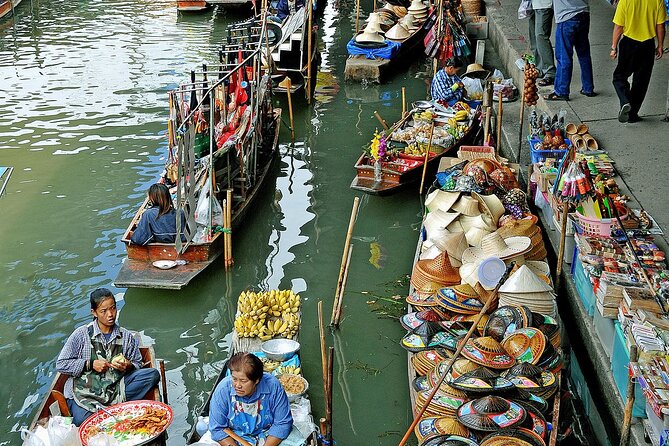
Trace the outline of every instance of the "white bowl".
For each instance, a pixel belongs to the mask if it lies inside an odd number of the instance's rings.
[[[273,339],[263,342],[260,349],[265,353],[268,358],[273,360],[282,362],[293,356],[300,348],[299,342],[292,340],[280,338]]]
[[[289,402],[293,402],[307,393],[309,387],[309,383],[308,382],[303,376],[299,375],[295,375],[295,376],[299,376],[304,384],[304,388],[303,391],[298,394],[293,394],[286,392],[288,397]],[[277,380],[280,376],[282,375],[277,375]]]
[[[152,265],[160,269],[169,269],[175,267],[177,264],[177,262],[172,260],[160,260],[152,262]]]

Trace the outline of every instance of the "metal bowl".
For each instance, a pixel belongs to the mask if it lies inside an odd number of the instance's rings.
[[[157,260],[159,261],[155,261],[152,263],[154,267],[161,269],[169,269],[175,267],[177,264],[177,262],[173,260]]]
[[[303,391],[298,394],[292,394],[287,392],[287,394],[289,402],[293,402],[297,400],[299,398],[304,396],[307,392],[309,387],[309,383],[308,382],[303,376],[299,375],[295,375],[295,376],[299,376],[304,384],[304,387]],[[281,375],[277,375],[277,379],[282,375],[280,374]]]
[[[279,338],[266,341],[261,344],[261,349],[269,359],[282,362],[293,356],[300,348],[299,342],[292,340]]]

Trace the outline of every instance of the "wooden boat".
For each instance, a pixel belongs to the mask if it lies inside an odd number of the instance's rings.
[[[387,76],[400,69],[407,68],[409,64],[419,56],[424,54],[424,39],[429,29],[428,24],[432,22],[429,18],[419,27],[405,40],[400,43],[400,48],[391,59],[378,58],[374,59],[369,59],[363,55],[349,55],[346,61],[344,73],[346,81],[381,83]]]
[[[130,244],[131,236],[148,204],[146,199],[122,236],[127,251],[127,257],[114,282],[117,287],[137,287],[171,289],[179,289],[185,286],[199,273],[212,263],[225,249],[224,239],[232,237],[213,230],[217,225],[211,217],[208,224],[199,227],[195,217],[195,196],[201,192],[205,184],[216,184],[214,197],[221,205],[225,199],[230,206],[230,221],[224,232],[238,228],[273,171],[276,164],[281,117],[281,110],[272,107],[269,84],[269,75],[260,73],[260,44],[234,52],[243,58],[234,64],[222,64],[213,71],[209,71],[205,65],[199,74],[203,79],[196,82],[196,73],[191,71],[191,82],[181,86],[170,95],[170,159],[165,169],[179,166],[179,174],[171,179],[162,179],[174,183],[178,198],[174,206],[186,216],[185,242],[178,240],[174,243],[150,243],[144,246]],[[200,125],[207,126],[200,134],[208,140],[209,151],[195,155],[196,128]],[[180,261],[174,268],[160,269],[154,262],[161,261]],[[179,119],[184,107],[192,112],[186,117]],[[225,87],[226,81],[237,86],[234,92]],[[185,94],[190,94],[190,108],[185,102]],[[207,76],[218,75],[217,81],[209,81]],[[198,90],[202,90],[201,99],[197,101]],[[201,159],[195,168],[196,155]],[[216,104],[214,111],[208,104]],[[177,149],[178,155],[173,154],[173,149]]]
[[[355,163],[356,175],[350,186],[352,189],[361,191],[369,194],[383,196],[389,195],[398,191],[410,184],[420,181],[422,175],[424,161],[423,157],[400,155],[400,157],[390,161],[382,161],[380,172],[377,172],[376,161],[365,151]],[[442,157],[452,153],[460,146],[468,143],[474,139],[479,126],[476,114],[463,137],[439,153],[432,153],[429,157],[427,163],[426,178],[433,178]]]
[[[0,18],[2,18],[11,14],[13,14],[15,8],[20,4],[22,0],[0,0]]]
[[[44,399],[30,425],[29,429],[33,432],[38,425],[47,426],[50,416],[71,416],[63,392],[68,376],[58,372],[55,377]],[[153,368],[158,369],[154,350],[152,346],[140,346],[140,351],[142,358],[142,362],[145,368]],[[156,401],[164,401],[164,396],[162,396],[158,386],[150,391],[141,399]],[[166,432],[149,444],[156,446],[165,446],[167,434]]]
[[[203,0],[177,0],[177,11],[180,12],[190,13],[191,12],[199,12],[204,11],[210,8],[211,6],[209,3]]]
[[[240,337],[236,329],[233,328],[232,338],[230,352],[230,356],[240,352],[257,352],[261,351],[261,346],[262,342],[258,337],[250,338],[244,338]],[[226,375],[228,370],[227,365],[229,361],[226,361],[213,386],[205,403],[199,413],[200,417],[208,417],[210,406],[212,396],[216,388]],[[197,442],[201,438],[194,426],[188,435],[187,444],[189,445]],[[307,437],[307,446],[318,446],[317,442],[318,432],[314,429]],[[299,342],[299,328],[293,339]],[[303,398],[308,398],[306,394]],[[301,366],[304,366],[301,360]]]

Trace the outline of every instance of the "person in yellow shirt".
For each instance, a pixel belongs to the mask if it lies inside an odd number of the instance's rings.
[[[612,59],[619,59],[613,75],[613,84],[620,101],[620,109],[618,117],[619,122],[637,122],[641,120],[638,113],[647,91],[651,76],[655,58],[661,59],[663,51],[662,47],[665,31],[664,24],[667,19],[667,13],[663,0],[619,0],[613,20],[614,25],[610,55]],[[633,75],[631,88],[628,78]]]

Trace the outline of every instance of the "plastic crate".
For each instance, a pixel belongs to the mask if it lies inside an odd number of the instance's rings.
[[[528,141],[530,146],[531,160],[532,163],[536,163],[544,161],[548,158],[555,158],[559,163],[566,154],[568,150],[550,150],[534,149],[537,144],[541,146],[542,141],[538,137],[534,137],[528,136]],[[565,142],[569,147],[572,143],[565,137]]]
[[[470,16],[465,26],[466,31],[466,35],[476,40],[483,40],[488,38],[488,20],[486,16]]]
[[[626,395],[629,372],[628,366],[629,364],[629,353],[626,346],[625,337],[618,321],[614,321],[615,330],[615,334],[612,354],[611,359],[611,368],[613,377],[624,404],[626,401]],[[646,418],[646,399],[638,382],[635,386],[635,397],[632,414],[633,416],[641,418]]]

